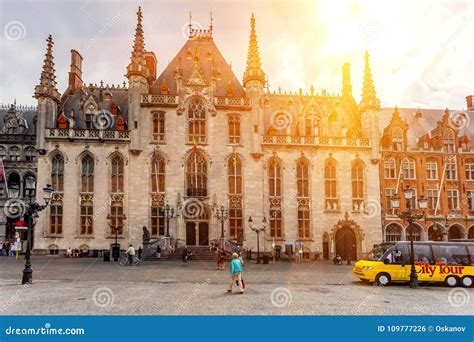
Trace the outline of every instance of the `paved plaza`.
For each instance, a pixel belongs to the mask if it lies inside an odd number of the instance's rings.
[[[247,286],[245,294],[239,295],[236,288],[232,294],[225,293],[229,280],[228,271],[218,271],[213,263],[193,260],[187,263],[176,261],[144,261],[137,267],[124,267],[112,262],[103,262],[100,258],[67,259],[61,256],[33,256],[34,285],[20,285],[24,260],[16,260],[11,257],[0,257],[0,314],[87,315],[291,315],[464,315],[473,313],[472,289],[452,289],[437,285],[422,286],[417,290],[412,290],[406,285],[393,285],[384,287],[363,284],[351,275],[351,265],[336,266],[329,262],[316,261],[293,264],[282,262],[266,265],[257,265],[253,262],[247,262],[243,273]]]

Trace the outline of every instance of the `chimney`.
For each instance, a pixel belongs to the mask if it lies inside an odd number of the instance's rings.
[[[81,88],[83,84],[82,77],[82,63],[83,59],[81,55],[75,50],[71,50],[71,62],[69,74],[69,85],[68,83],[69,94],[73,95],[77,90]]]
[[[473,101],[473,95],[468,95],[467,97],[466,95],[467,109],[468,111],[472,111],[474,110]]]

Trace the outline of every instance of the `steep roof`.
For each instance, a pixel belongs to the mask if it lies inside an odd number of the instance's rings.
[[[221,73],[220,79],[216,81],[216,96],[226,96],[229,83],[232,88],[234,97],[245,97],[245,92],[242,86],[233,72],[230,65],[226,61],[211,37],[194,37],[187,40],[187,41],[178,53],[167,66],[158,78],[153,84],[150,90],[151,94],[160,94],[160,85],[166,84],[170,94],[177,94],[177,87],[175,79],[175,71],[181,67],[183,82],[186,83],[195,70],[195,62],[194,58],[197,57],[199,67],[202,71],[203,76],[206,78],[207,83],[210,83],[212,70],[214,69]]]
[[[38,113],[35,106],[25,106],[17,105],[15,109],[19,116],[25,120],[27,124],[27,130],[22,134],[27,135],[35,135],[34,129],[35,125],[35,121]],[[10,105],[0,104],[0,136],[4,131],[4,119],[11,107]]]

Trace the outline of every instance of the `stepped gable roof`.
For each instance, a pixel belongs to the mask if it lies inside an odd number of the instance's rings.
[[[437,127],[438,123],[442,119],[445,114],[446,109],[401,108],[397,109],[402,120],[408,124],[408,137],[407,135],[408,145],[412,148],[417,148],[418,144],[418,140]],[[458,110],[449,110],[450,113],[457,112],[464,112],[469,116],[471,124],[464,127],[458,132],[458,137],[460,138],[466,135],[469,140],[470,147],[474,149],[474,111]],[[396,109],[392,107],[381,108],[379,114],[379,130],[382,137],[383,131],[390,123],[390,121],[395,110]]]
[[[128,122],[128,89],[116,86],[114,87],[99,87],[83,86],[83,88],[67,98],[63,105],[63,111],[66,117],[70,118],[72,112],[74,109],[74,115],[76,122],[76,128],[81,129],[86,129],[85,112],[82,107],[91,97],[91,95],[99,110],[103,109],[111,111],[111,104],[114,103],[120,108],[120,112],[125,121]],[[107,101],[106,96],[107,92],[111,94],[111,99]]]
[[[196,67],[195,57],[197,57],[197,63],[207,83],[210,84],[211,80],[211,75],[213,68],[222,74],[221,78],[216,81],[216,96],[226,96],[229,83],[233,90],[233,97],[245,97],[245,91],[237,78],[217,47],[212,38],[208,37],[191,37],[184,45],[178,53],[168,65],[153,84],[150,90],[151,94],[160,94],[160,86],[167,84],[169,94],[177,94],[177,87],[175,77],[175,73],[177,69],[181,68],[183,84],[186,84],[195,71]]]
[[[17,113],[22,118],[26,121],[27,125],[27,130],[21,134],[25,135],[35,135],[34,129],[37,116],[37,111],[36,106],[29,106],[15,105],[15,109]],[[11,111],[11,105],[4,104],[0,104],[0,135],[4,133],[4,119],[7,114],[10,109]]]

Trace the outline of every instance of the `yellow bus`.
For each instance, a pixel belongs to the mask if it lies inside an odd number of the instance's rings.
[[[414,242],[414,256],[418,281],[422,283],[439,282],[443,282],[448,286],[453,287],[457,286],[472,287],[474,279],[474,242],[432,242],[434,241],[418,242]],[[390,248],[377,260],[360,260],[356,262],[353,268],[353,275],[365,282],[375,282],[380,285],[386,285],[391,282],[408,282],[411,270],[410,259],[410,242],[406,241],[400,241]]]

